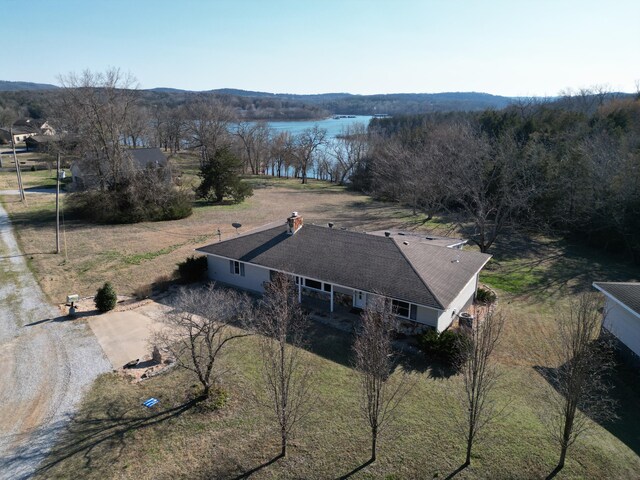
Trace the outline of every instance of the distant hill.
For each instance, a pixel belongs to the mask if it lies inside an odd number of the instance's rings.
[[[371,115],[376,113],[399,114],[413,114],[440,111],[477,111],[489,108],[502,109],[518,100],[514,97],[507,97],[478,92],[411,93],[360,95],[345,93],[302,94],[274,93],[229,88],[217,89],[200,92],[167,88],[154,88],[147,91],[156,93],[185,95],[194,94],[211,94],[221,97],[234,97],[238,99],[249,99],[261,101],[281,101],[301,103],[313,106],[334,114],[354,114]]]
[[[520,101],[528,101],[532,99],[502,96],[479,92],[403,93],[364,95],[341,92],[310,94],[276,93],[229,88],[222,88],[203,91],[196,91],[167,87],[156,87],[140,91],[142,104],[153,105],[162,105],[172,108],[182,105],[202,96],[212,96],[233,108],[241,118],[249,120],[308,120],[322,118],[332,115],[371,115],[378,114],[399,115],[415,115],[440,112],[469,112],[489,109],[500,110]],[[61,89],[54,85],[29,82],[0,81],[0,107],[8,107],[16,109],[26,107],[33,110],[33,114],[46,115],[51,98]],[[541,98],[536,101],[553,101],[559,98]],[[622,96],[617,94],[609,94],[610,97]]]
[[[52,90],[60,88],[51,84],[46,84],[29,82],[17,81],[8,81],[0,80],[0,91],[23,91],[46,90]]]

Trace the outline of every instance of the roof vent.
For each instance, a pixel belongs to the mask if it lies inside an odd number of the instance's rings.
[[[398,232],[398,235],[405,236],[403,235],[407,235],[403,232]]]
[[[385,237],[389,237],[391,236],[391,232],[389,231],[385,231],[384,233]]]
[[[409,242],[407,241],[403,241],[404,246],[405,245],[409,245]]]
[[[329,222],[328,225],[329,228],[333,228],[334,224],[333,222]]]

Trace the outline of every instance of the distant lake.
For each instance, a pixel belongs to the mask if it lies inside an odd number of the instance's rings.
[[[319,120],[297,121],[271,121],[267,122],[270,128],[276,132],[287,131],[294,135],[298,134],[307,129],[312,128],[316,125],[323,129],[327,130],[328,137],[333,138],[340,134],[348,127],[360,123],[367,127],[372,116],[355,116],[355,118],[345,118],[335,119],[331,118]]]

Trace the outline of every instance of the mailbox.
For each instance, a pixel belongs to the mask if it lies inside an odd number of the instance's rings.
[[[71,294],[73,295],[68,295],[67,298],[66,303],[68,304],[72,304],[79,301],[79,295],[75,294]]]

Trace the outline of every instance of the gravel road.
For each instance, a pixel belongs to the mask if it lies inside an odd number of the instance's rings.
[[[65,427],[83,393],[98,375],[111,370],[111,366],[90,329],[81,321],[67,321],[65,317],[59,317],[59,311],[48,304],[27,266],[24,257],[18,247],[6,211],[0,206],[0,479],[29,479],[55,442],[57,436]]]

